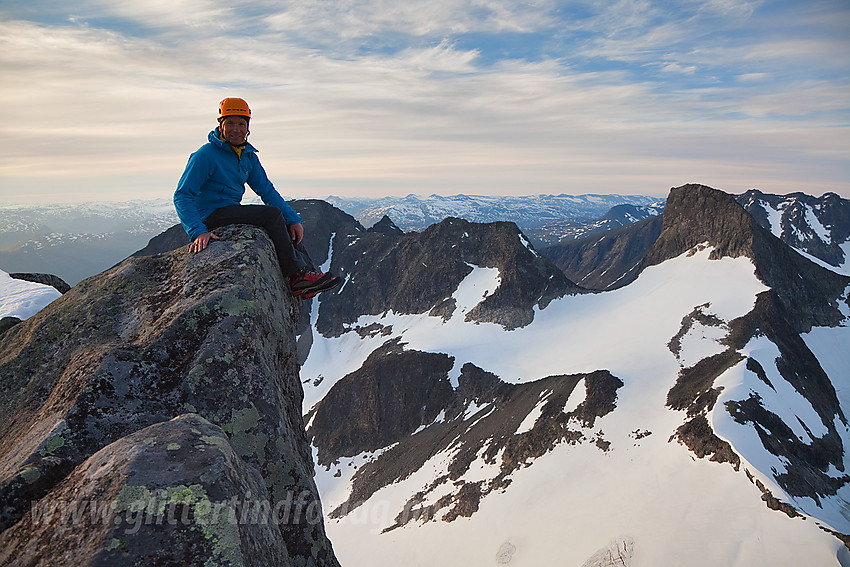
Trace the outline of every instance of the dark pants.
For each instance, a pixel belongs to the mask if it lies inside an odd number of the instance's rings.
[[[216,228],[227,225],[236,224],[246,224],[255,226],[265,229],[269,235],[275,247],[281,270],[285,276],[292,276],[305,267],[314,272],[315,268],[305,248],[301,243],[295,244],[290,237],[284,217],[277,207],[265,205],[233,205],[216,210],[204,220],[204,224],[211,231]]]

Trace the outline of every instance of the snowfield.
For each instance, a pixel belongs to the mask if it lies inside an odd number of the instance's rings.
[[[347,567],[460,565],[612,565],[592,560],[611,554],[632,567],[684,564],[691,566],[850,565],[850,553],[819,525],[850,532],[850,520],[841,515],[838,496],[814,517],[793,519],[766,506],[744,469],[763,481],[779,500],[789,500],[766,473],[783,463],[765,451],[754,432],[733,422],[724,409],[723,400],[745,398],[752,389],[764,396],[764,405],[794,425],[794,432],[808,442],[826,430],[809,403],[775,372],[770,377],[778,389],[774,393],[740,364],[719,378],[725,388],[709,419],[742,457],[742,470],[695,457],[687,448],[669,439],[687,416],[664,405],[681,369],[726,349],[717,342],[727,334],[726,323],[751,311],[757,294],[767,289],[754,275],[754,266],[748,258],[709,260],[709,248],[647,268],[633,284],[611,292],[562,297],[536,313],[532,324],[509,332],[495,324],[466,322],[465,314],[500,285],[499,271],[476,267],[454,292],[458,307],[451,319],[391,313],[361,317],[357,325],[379,324],[393,327],[390,335],[362,338],[353,331],[331,339],[314,333],[312,349],[302,369],[305,414],[344,376],[358,369],[374,349],[398,336],[408,349],[442,353],[454,357],[453,381],[467,361],[512,383],[530,382],[554,375],[608,370],[622,381],[615,411],[599,419],[585,437],[602,437],[611,444],[605,452],[592,443],[563,444],[511,474],[511,485],[482,498],[478,512],[450,523],[441,520],[445,508],[431,522],[414,521],[382,534],[407,500],[445,472],[455,447],[449,447],[407,478],[378,490],[367,502],[340,519],[326,519],[327,530],[340,562]],[[814,329],[806,338],[833,381],[846,383],[850,364],[845,348],[850,341],[847,329]],[[347,499],[355,469],[376,455],[358,455],[328,468],[318,467],[316,479],[326,513]],[[480,456],[461,480],[493,479],[499,466],[486,463]],[[746,349],[766,367],[777,348],[767,340],[754,340]],[[683,326],[683,319],[697,309],[719,324]],[[574,408],[585,394],[580,383],[566,405]],[[838,393],[849,416],[850,384]],[[542,399],[520,427],[532,427]],[[668,344],[679,333],[679,349],[675,354]],[[441,497],[440,488],[429,493],[426,504]],[[850,438],[843,424],[839,430],[845,439]]]
[[[60,292],[51,286],[13,278],[6,272],[0,270],[0,317],[15,317],[22,320],[29,318],[57,298],[61,296]]]

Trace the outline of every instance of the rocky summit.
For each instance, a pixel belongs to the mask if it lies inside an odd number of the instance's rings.
[[[700,246],[712,247],[711,258],[732,257],[748,257],[754,262],[757,277],[771,288],[777,299],[787,311],[790,324],[799,332],[808,332],[813,325],[837,325],[843,318],[838,301],[844,294],[848,279],[808,260],[762,226],[729,194],[706,186],[693,184],[671,189],[663,218],[662,233],[644,258],[640,269],[657,264]]]
[[[294,332],[301,313],[300,301],[290,297],[269,240],[261,229],[228,226],[203,254],[191,255],[185,246],[167,254],[129,259],[111,270],[82,282],[34,316],[2,333],[0,342],[0,565],[255,565],[338,566],[325,532],[301,411],[303,393],[299,381]]]

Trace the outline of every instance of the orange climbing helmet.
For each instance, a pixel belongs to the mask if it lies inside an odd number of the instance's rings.
[[[219,122],[226,116],[240,116],[250,120],[251,116],[251,111],[246,101],[240,98],[224,98],[219,104]]]

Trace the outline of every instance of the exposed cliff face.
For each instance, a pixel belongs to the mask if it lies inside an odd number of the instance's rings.
[[[481,224],[450,218],[419,233],[369,232],[337,233],[334,240],[334,257],[330,268],[347,280],[342,287],[323,296],[317,324],[318,331],[326,335],[339,335],[362,315],[391,311],[410,314],[428,312],[448,318],[456,310],[451,295],[475,266],[499,269],[501,283],[498,289],[467,314],[467,320],[497,323],[510,330],[532,322],[535,305],[540,309],[557,297],[582,291],[548,260],[538,255],[515,225],[507,222]]]
[[[675,257],[703,244],[713,247],[712,258],[745,256],[753,260],[757,277],[770,286],[788,313],[793,326],[799,332],[806,332],[814,325],[835,325],[843,319],[837,303],[850,280],[821,267],[806,259],[764,228],[735,201],[734,197],[721,191],[700,185],[686,185],[671,189],[664,214],[662,233],[644,258],[641,269]]]
[[[443,354],[407,351],[396,341],[390,341],[371,355],[360,369],[337,383],[326,396],[312,420],[311,430],[316,434],[315,444],[319,447],[318,462],[326,465],[341,456],[353,456],[366,451],[373,451],[393,444],[412,434],[423,425],[431,424],[455,395],[446,377],[453,364],[452,360]]]
[[[615,228],[604,233],[561,243],[542,249],[541,253],[563,270],[567,277],[584,287],[596,290],[614,289],[628,284],[636,278],[642,259],[660,235],[662,227],[662,216],[654,216],[626,226]]]
[[[84,281],[35,316],[0,335],[0,494],[2,501],[0,548],[30,550],[34,542],[52,533],[48,526],[29,526],[31,507],[94,489],[99,502],[127,502],[118,497],[188,487],[196,499],[225,500],[231,495],[272,504],[302,501],[291,517],[266,529],[240,525],[229,533],[227,556],[220,537],[193,540],[192,546],[224,565],[267,564],[250,558],[256,549],[266,549],[273,557],[289,556],[293,565],[337,565],[320,519],[315,517],[318,496],[312,478],[312,463],[303,426],[294,334],[301,303],[289,296],[270,243],[262,229],[229,227],[218,231],[223,239],[196,256],[184,248],[164,255],[129,259],[114,269]],[[118,542],[86,540],[69,532],[56,533],[69,549],[99,557],[132,557],[161,564],[182,564],[178,548],[164,550],[154,542],[165,533],[146,528],[127,540],[110,532]],[[123,480],[110,478],[97,489],[81,485],[106,458],[102,451],[115,455],[110,465]],[[188,532],[197,527],[198,513],[187,500]],[[134,452],[142,431],[151,453]],[[19,564],[52,564],[49,555],[30,563],[26,551]],[[156,532],[148,545],[132,539]],[[219,474],[207,466],[204,458],[219,462]],[[201,420],[213,425],[188,426]],[[239,493],[250,487],[254,497]],[[188,413],[198,416],[171,420]]]

